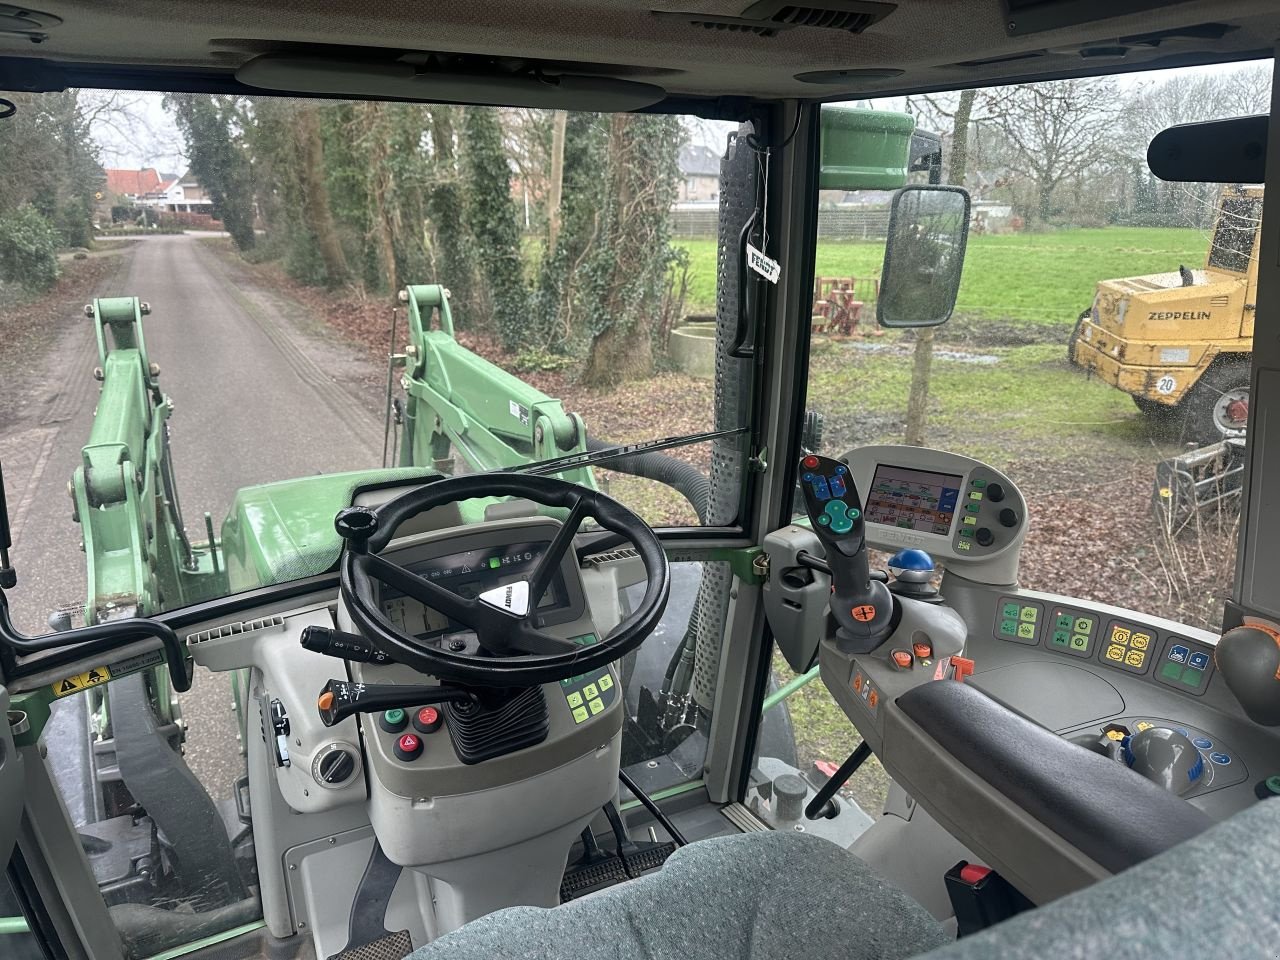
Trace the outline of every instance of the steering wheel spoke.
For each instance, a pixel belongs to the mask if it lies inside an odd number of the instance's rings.
[[[427,580],[414,573],[375,554],[370,553],[360,557],[357,562],[366,565],[369,573],[372,577],[399,590],[404,594],[446,615],[452,620],[465,623],[475,618],[477,603]]]
[[[550,584],[568,549],[579,530],[584,519],[592,515],[591,505],[586,494],[578,496],[573,503],[565,520],[541,556],[529,580],[529,599],[530,617],[533,614]]]
[[[519,652],[532,655],[546,655],[576,652],[583,648],[569,640],[557,637],[532,627],[525,623],[510,634],[510,647]]]

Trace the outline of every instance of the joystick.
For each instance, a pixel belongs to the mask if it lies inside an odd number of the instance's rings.
[[[879,646],[892,631],[895,600],[885,583],[872,579],[866,552],[862,504],[847,465],[831,458],[808,454],[800,460],[800,480],[807,511],[815,532],[824,545],[832,579],[831,611],[838,625],[838,636],[853,643],[852,652],[869,652]]]

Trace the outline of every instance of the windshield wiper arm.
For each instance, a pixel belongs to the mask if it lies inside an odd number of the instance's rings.
[[[550,475],[572,469],[599,465],[640,453],[653,452],[711,441],[748,433],[747,426],[730,429],[670,437],[624,445],[620,445],[578,454],[573,454],[513,467],[503,468],[492,472],[497,473],[505,472],[536,475]]]

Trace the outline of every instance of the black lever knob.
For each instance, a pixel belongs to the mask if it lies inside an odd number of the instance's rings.
[[[340,510],[335,518],[334,525],[337,532],[346,541],[348,549],[362,554],[368,551],[367,541],[378,530],[378,518],[376,512],[369,507],[355,506]]]
[[[1280,726],[1280,632],[1261,625],[1247,624],[1226,631],[1221,637],[1214,652],[1214,661],[1232,693],[1240,703],[1247,716],[1256,723],[1266,726]]]

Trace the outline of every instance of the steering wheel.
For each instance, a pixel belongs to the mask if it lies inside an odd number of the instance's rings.
[[[340,567],[342,597],[356,626],[375,648],[393,660],[440,679],[466,685],[497,687],[533,686],[597,670],[635,649],[656,627],[669,600],[670,574],[666,556],[654,531],[632,511],[604,494],[552,477],[512,474],[481,474],[434,481],[375,508],[351,507],[338,513],[334,526],[346,542]],[[566,517],[528,578],[468,599],[379,555],[404,522],[426,511],[465,500],[483,497],[518,497],[543,506],[569,509]],[[648,576],[643,597],[635,609],[597,644],[581,646],[538,629],[537,604],[552,581],[583,520],[588,517],[634,544]],[[480,654],[451,652],[421,640],[397,627],[382,610],[375,581],[392,587],[476,632]]]

